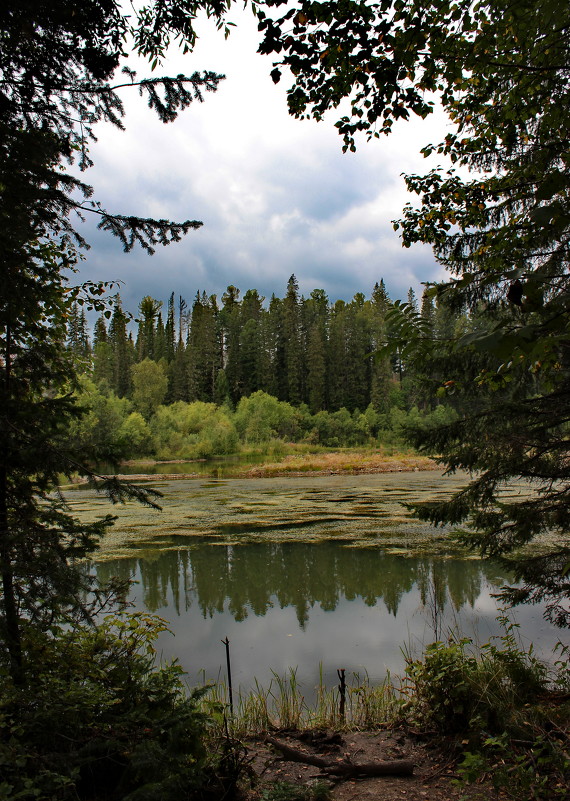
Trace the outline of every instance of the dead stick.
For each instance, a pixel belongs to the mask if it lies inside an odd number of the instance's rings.
[[[401,760],[381,761],[370,763],[353,763],[346,760],[336,761],[319,757],[302,752],[287,745],[268,735],[264,741],[274,746],[289,761],[300,762],[318,767],[328,772],[346,776],[359,775],[376,776],[391,775],[408,776],[413,774],[414,764],[411,760]]]
[[[233,698],[232,683],[231,666],[230,659],[229,640],[227,636],[226,636],[225,640],[220,641],[225,645],[226,654],[227,674],[229,691],[229,695],[230,713],[233,719]]]

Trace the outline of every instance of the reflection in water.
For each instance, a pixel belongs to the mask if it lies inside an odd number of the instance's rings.
[[[337,542],[218,545],[205,541],[176,550],[144,549],[144,557],[101,562],[95,566],[101,581],[115,575],[136,580],[131,596],[136,609],[154,611],[167,619],[176,638],[163,637],[159,643],[164,656],[177,656],[193,681],[198,679],[198,670],[204,669],[207,677],[216,679],[224,661],[221,638],[230,637],[235,681],[245,687],[253,686],[254,678],[268,685],[272,669],[281,674],[296,666],[309,696],[318,679],[319,662],[323,662],[325,679],[334,684],[336,667],[371,675],[372,680],[381,680],[387,670],[400,674],[403,669],[402,645],[428,643],[455,625],[485,641],[499,630],[495,621],[496,605],[490,594],[506,580],[491,563],[466,559],[414,558],[385,553],[379,548],[346,547]],[[522,610],[523,632],[531,639],[544,634],[544,624],[536,610]]]
[[[474,560],[415,558],[386,554],[377,548],[346,548],[335,542],[311,543],[278,543],[214,546],[205,542],[190,548],[156,552],[156,559],[125,559],[97,564],[98,577],[103,581],[115,574],[123,578],[136,576],[142,589],[144,605],[149,611],[156,612],[172,607],[177,615],[188,611],[195,602],[204,618],[228,611],[237,622],[252,614],[263,617],[277,602],[281,608],[293,606],[301,630],[306,627],[310,609],[318,604],[323,611],[334,611],[340,599],[352,600],[359,598],[368,606],[375,606],[380,599],[392,615],[397,616],[400,599],[415,588],[424,607],[428,601],[443,610],[449,601],[456,611],[465,605],[473,606],[485,585],[500,586],[506,579],[490,564]]]

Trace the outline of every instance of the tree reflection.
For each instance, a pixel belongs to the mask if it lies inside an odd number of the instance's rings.
[[[325,611],[333,611],[341,599],[361,599],[371,607],[382,601],[390,613],[395,616],[404,596],[416,587],[436,631],[440,614],[449,606],[457,612],[465,605],[474,605],[485,584],[499,586],[506,580],[491,563],[475,560],[410,557],[386,553],[377,547],[348,547],[330,541],[321,543],[294,543],[216,544],[200,542],[186,548],[153,551],[146,547],[142,557],[103,562],[96,565],[99,578],[105,580],[115,575],[122,578],[131,577],[141,584],[143,602],[149,611],[156,612],[169,606],[179,615],[196,603],[205,619],[228,610],[236,620],[244,620],[248,615],[263,616],[275,605],[294,608],[301,629],[306,626],[311,608],[317,605]]]

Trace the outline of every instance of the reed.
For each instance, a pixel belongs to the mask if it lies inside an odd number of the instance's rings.
[[[319,665],[319,683],[315,690],[313,703],[308,703],[302,686],[298,680],[296,668],[292,668],[283,676],[273,672],[269,687],[263,687],[256,679],[253,689],[248,692],[234,691],[234,716],[230,717],[229,700],[229,690],[225,682],[221,681],[211,685],[202,702],[206,712],[214,706],[224,709],[223,726],[228,725],[235,736],[242,737],[259,735],[273,729],[296,729],[319,728],[350,729],[371,729],[385,726],[395,719],[398,701],[389,676],[379,685],[372,685],[367,674],[353,673],[347,677],[345,716],[340,715],[340,694],[337,686],[327,687],[324,681],[322,665]]]

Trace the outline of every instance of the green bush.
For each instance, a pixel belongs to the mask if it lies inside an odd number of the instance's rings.
[[[153,434],[156,453],[160,458],[207,458],[234,453],[238,447],[238,436],[229,411],[226,406],[218,407],[214,404],[197,401],[190,403],[179,401],[167,406],[160,406],[151,420],[150,425]]]
[[[84,412],[81,418],[72,422],[69,433],[69,440],[75,450],[85,455],[90,461],[115,463],[130,455],[130,447],[127,440],[120,434],[132,408],[132,404],[125,398],[118,398],[111,390],[101,391],[91,380],[84,378],[81,383],[81,392],[78,398],[78,406]]]
[[[485,644],[476,652],[470,638],[433,643],[426,648],[423,658],[418,660],[407,658],[406,675],[406,690],[409,698],[404,707],[420,724],[444,733],[486,732],[499,733],[507,729],[516,730],[519,722],[517,716],[524,705],[547,685],[547,672],[543,663],[517,646],[513,632],[515,626],[507,621],[506,633],[499,639],[501,647],[493,642]]]
[[[124,421],[121,425],[118,432],[119,443],[122,443],[124,451],[131,457],[147,456],[153,453],[152,433],[148,424],[139,412],[132,412]]]
[[[83,799],[91,801],[181,801],[202,798],[208,789],[216,787],[216,794],[224,794],[218,785],[223,759],[206,741],[209,717],[198,708],[201,691],[186,692],[179,665],[154,666],[153,640],[164,627],[162,620],[140,614],[107,618],[98,626],[43,634],[31,629],[25,632],[26,686],[15,686],[9,682],[7,664],[0,664],[2,684],[0,692],[0,798],[60,801]]]
[[[297,411],[288,403],[282,402],[262,391],[258,391],[240,400],[235,413],[235,424],[241,440],[246,443],[261,443],[280,438],[294,442],[298,435],[299,421]]]

